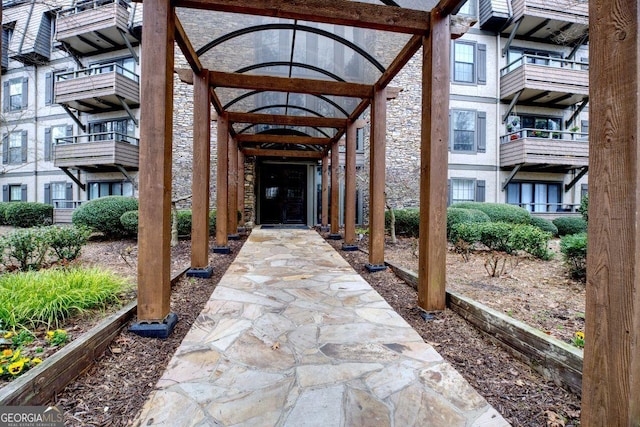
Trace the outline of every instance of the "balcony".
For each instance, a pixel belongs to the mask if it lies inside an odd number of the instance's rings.
[[[517,96],[516,104],[564,109],[585,99],[589,94],[589,79],[588,64],[581,62],[531,55],[525,55],[509,64],[501,70],[500,85],[500,97],[502,102],[511,102]]]
[[[121,49],[139,41],[129,31],[130,10],[128,1],[122,0],[89,0],[77,2],[73,7],[58,11],[55,39],[65,44],[78,54],[87,55]]]
[[[572,45],[582,39],[588,31],[588,0],[511,0],[512,23],[502,32],[508,35],[512,34],[530,40],[536,40],[546,43],[552,43],[562,45]]]
[[[56,78],[54,91],[56,103],[64,105],[82,112],[93,113],[116,110],[135,108],[139,105],[139,76],[117,64],[101,64],[86,69],[58,74]]]
[[[577,132],[541,130],[537,129],[523,129],[516,132],[512,132],[501,137],[500,154],[500,167],[509,168],[520,166],[521,170],[536,171],[561,172],[588,166],[589,147],[587,134]]]
[[[57,138],[54,148],[54,166],[62,168],[71,168],[89,170],[97,172],[137,170],[139,163],[139,139],[116,132],[105,132],[61,138]]]

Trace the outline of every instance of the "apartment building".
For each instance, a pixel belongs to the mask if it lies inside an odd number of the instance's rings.
[[[573,212],[586,190],[588,158],[588,2],[577,0],[468,0],[458,13],[477,21],[465,35],[451,42],[451,76],[449,166],[449,203],[472,200],[517,204],[539,215],[554,216]],[[58,221],[68,221],[72,209],[84,201],[108,195],[136,195],[139,141],[140,7],[125,0],[101,0],[54,4],[37,0],[3,2],[2,119],[3,155],[0,176],[4,201],[23,200],[53,203]],[[387,198],[393,207],[418,206],[421,57],[420,51],[393,81],[387,115]],[[258,223],[290,220],[271,213],[269,194],[275,187],[298,196],[290,200],[290,209],[281,212],[300,213],[293,221],[311,224],[319,223],[321,175],[318,161],[288,162],[292,173],[284,173],[283,162],[276,160],[245,158],[245,217]],[[191,88],[177,82],[174,127],[174,195],[189,194],[192,126]],[[344,46],[329,53],[322,49],[323,32],[315,29],[296,39],[319,46],[317,58],[295,58],[319,63],[322,67],[300,69],[306,76],[315,78],[342,64],[344,73],[362,73],[362,59]],[[361,171],[357,199],[358,222],[366,222],[367,204],[368,126],[358,133],[358,164]],[[280,58],[275,47],[291,45],[290,35],[272,39],[260,37],[266,48],[255,61],[275,69]],[[254,97],[243,96],[238,102],[253,102],[256,111],[278,114],[278,101],[257,93]],[[324,98],[296,103],[299,115],[310,109],[335,108]],[[352,45],[371,43],[355,34],[337,36],[354,40]],[[269,126],[257,125],[250,132],[271,133]],[[288,131],[308,135],[308,129],[292,129]],[[185,62],[177,55],[176,67]],[[211,165],[215,170],[215,149]]]

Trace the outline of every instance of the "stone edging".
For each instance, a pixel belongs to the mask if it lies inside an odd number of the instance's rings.
[[[138,302],[134,300],[115,313],[103,320],[97,325],[72,342],[61,349],[25,374],[0,389],[0,406],[18,405],[27,406],[43,405],[52,400],[58,392],[82,373],[103,353],[106,348],[135,314]],[[176,274],[171,280],[172,285],[187,272],[188,266]]]
[[[514,356],[531,366],[535,370],[546,378],[580,396],[582,383],[583,351],[574,347],[522,322],[464,296],[451,292],[447,292],[447,306],[505,348]],[[414,272],[395,265],[389,262],[385,262],[398,277],[413,287],[417,288],[418,275]]]

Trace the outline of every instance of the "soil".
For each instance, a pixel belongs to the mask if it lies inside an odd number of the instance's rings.
[[[341,241],[329,241],[364,279],[368,281],[407,322],[450,363],[455,367],[476,390],[514,426],[542,426],[557,427],[579,426],[580,398],[543,378],[529,367],[516,359],[481,333],[457,314],[448,309],[443,312],[435,313],[433,319],[426,320],[421,316],[422,312],[417,306],[417,293],[413,288],[395,276],[389,269],[371,274],[363,267],[368,261],[368,255],[362,251],[346,252],[340,250]],[[522,298],[499,281],[484,280],[480,271],[476,273],[472,265],[484,271],[482,258],[466,265],[459,255],[449,253],[447,260],[447,272],[454,270],[456,274],[450,274],[447,279],[462,282],[467,274],[467,280],[474,280],[479,283],[487,282],[486,288],[500,298],[505,306],[511,306]],[[397,245],[386,245],[385,258],[408,261],[412,258],[413,242],[404,239]],[[479,296],[484,293],[482,286],[470,286]],[[527,270],[536,271],[535,262]],[[520,282],[507,277],[501,280]],[[527,277],[528,281],[534,282],[535,278]],[[360,243],[365,249],[366,240]],[[548,291],[541,287],[540,293]],[[459,269],[457,264],[464,264]],[[485,295],[484,299],[491,299]]]

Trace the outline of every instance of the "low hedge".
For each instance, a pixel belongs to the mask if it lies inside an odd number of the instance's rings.
[[[476,223],[489,222],[491,221],[488,215],[481,211],[474,209],[468,209],[452,207],[447,208],[447,236],[449,237],[451,233],[452,227],[457,224],[464,223]]]
[[[7,225],[6,218],[6,210],[7,206],[12,202],[0,202],[0,225]]]
[[[558,228],[558,235],[561,236],[582,233],[587,231],[587,222],[581,217],[560,217],[553,220],[553,224]]]
[[[136,236],[138,232],[138,210],[125,212],[120,218],[120,221],[123,229],[126,230],[127,234],[132,236]],[[191,236],[192,218],[192,214],[191,210],[178,210],[178,234],[181,236]],[[209,222],[210,234],[215,234],[216,216],[216,211],[212,210],[209,214]]]
[[[571,276],[576,279],[583,280],[586,278],[587,241],[587,233],[576,233],[578,234],[567,235],[562,238],[560,244],[560,250],[566,263],[569,268]]]
[[[517,224],[529,224],[531,219],[530,213],[526,210],[517,206],[499,203],[473,202],[463,202],[451,205],[453,208],[474,209],[484,212],[493,222],[503,222]]]
[[[138,203],[137,199],[131,197],[117,196],[109,196],[88,201],[80,206],[73,212],[72,219],[73,224],[77,226],[85,226],[95,231],[102,232],[107,238],[117,238],[130,235],[124,228],[119,218],[126,212],[138,209]]]
[[[8,202],[4,208],[4,216],[6,225],[25,228],[50,225],[53,221],[53,206],[48,204],[33,202]]]
[[[552,234],[552,236],[558,236],[558,229],[552,221],[543,218],[532,216],[530,224],[537,227],[541,230]]]
[[[395,229],[396,235],[400,235],[410,237],[419,237],[419,225],[420,221],[419,214],[419,209],[415,208],[408,208],[406,209],[394,209],[395,223]],[[385,213],[385,227],[388,231],[390,228],[390,213],[387,209]]]

